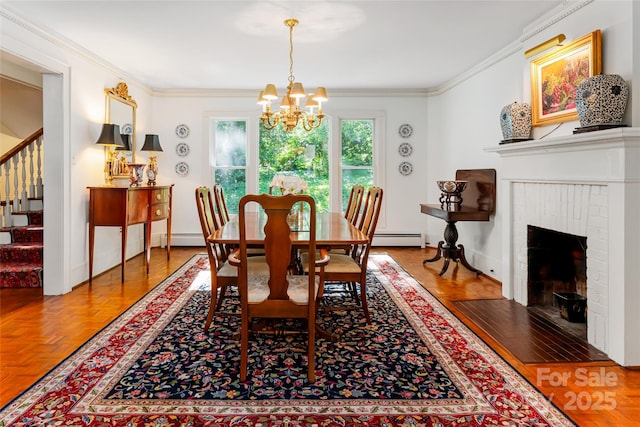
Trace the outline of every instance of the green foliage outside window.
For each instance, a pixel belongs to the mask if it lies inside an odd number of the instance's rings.
[[[324,120],[321,126],[311,131],[306,131],[299,126],[291,132],[286,132],[281,125],[271,130],[267,130],[260,126],[259,143],[259,193],[269,193],[269,185],[274,175],[280,172],[294,172],[308,183],[309,193],[314,199],[318,211],[329,211],[329,161],[328,157],[329,135],[329,126],[328,121]]]

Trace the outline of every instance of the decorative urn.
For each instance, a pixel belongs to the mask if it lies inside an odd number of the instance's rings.
[[[581,127],[609,125],[620,125],[623,119],[629,94],[628,84],[621,76],[614,74],[601,74],[585,79],[578,87],[576,91],[576,107]]]
[[[501,130],[505,141],[514,140],[527,140],[531,139],[532,119],[531,109],[530,104],[514,102],[514,103],[504,106],[501,111],[500,118]]]

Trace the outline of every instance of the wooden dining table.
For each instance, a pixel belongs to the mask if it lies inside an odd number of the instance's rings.
[[[368,242],[368,236],[344,218],[344,214],[340,212],[319,212],[316,217],[316,246],[321,247],[341,246],[355,244],[364,244]],[[247,246],[258,246],[264,243],[264,227],[267,218],[263,213],[255,212],[247,212],[245,217],[246,223],[246,232]],[[239,229],[238,216],[234,216],[231,220],[208,237],[209,242],[215,244],[239,245]],[[304,246],[309,244],[309,232],[305,230],[305,219],[302,215],[299,220],[298,230],[291,230],[292,244],[295,246]]]
[[[353,225],[345,218],[343,213],[337,212],[321,212],[316,214],[316,246],[329,249],[333,246],[342,246],[356,244],[366,244],[368,240],[368,235]],[[267,218],[264,213],[254,212],[247,212],[245,216],[247,245],[256,247],[264,244],[264,228]],[[239,223],[237,214],[223,226],[210,235],[207,239],[208,243],[238,246],[240,242]],[[291,232],[292,244],[294,248],[307,246],[309,242],[309,231],[305,231],[305,224],[308,224],[303,214],[298,218],[298,222]],[[316,324],[316,329],[318,336],[331,341],[338,341],[338,336],[323,329]]]

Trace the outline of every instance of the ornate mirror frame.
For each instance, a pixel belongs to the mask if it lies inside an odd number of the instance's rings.
[[[126,163],[135,163],[136,151],[136,119],[137,103],[128,93],[128,85],[124,82],[119,82],[115,88],[105,88],[105,123],[119,124],[121,134],[127,134],[131,135],[131,151],[116,151],[118,160],[124,165],[113,176],[120,177],[128,177],[129,171],[126,167]],[[111,147],[105,147],[105,156],[112,156]]]

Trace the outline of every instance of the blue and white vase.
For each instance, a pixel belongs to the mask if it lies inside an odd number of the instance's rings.
[[[500,116],[500,120],[501,128],[504,140],[525,140],[530,139],[532,124],[532,119],[531,108],[529,104],[515,102],[502,108]]]
[[[621,76],[614,74],[601,74],[586,79],[579,85],[576,91],[576,107],[581,127],[603,125],[617,125],[621,124],[623,119],[629,94],[628,84]]]

